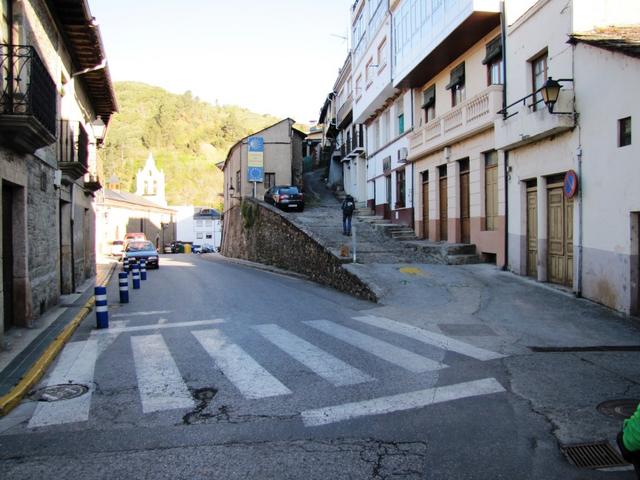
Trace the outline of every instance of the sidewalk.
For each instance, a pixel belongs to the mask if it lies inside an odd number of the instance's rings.
[[[107,283],[118,263],[110,259],[98,260],[96,280],[89,280],[79,287],[74,294],[61,296],[60,303],[35,322],[32,328],[16,328],[9,331],[5,337],[5,344],[0,352],[0,416],[5,415],[20,402],[21,398],[26,395],[42,376],[78,326],[92,310],[94,301],[93,294],[93,285],[102,285]]]

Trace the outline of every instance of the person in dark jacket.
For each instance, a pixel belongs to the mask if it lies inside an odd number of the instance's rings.
[[[347,195],[344,200],[342,204],[343,220],[343,235],[351,235],[351,230],[352,216],[355,209],[355,200],[351,195]]]

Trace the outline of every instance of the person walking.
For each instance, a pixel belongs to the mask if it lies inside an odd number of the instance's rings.
[[[342,204],[343,220],[343,235],[351,236],[351,227],[353,211],[355,210],[355,200],[351,195],[347,195],[344,200]]]
[[[617,437],[618,446],[624,459],[633,465],[638,479],[640,479],[640,405],[638,405],[635,413],[629,418],[624,421],[623,426]]]

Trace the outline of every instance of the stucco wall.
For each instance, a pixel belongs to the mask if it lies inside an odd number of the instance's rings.
[[[261,202],[248,198],[244,200],[244,207],[236,206],[224,213],[224,235],[221,253],[228,257],[243,259],[274,266],[302,274],[314,281],[371,301],[377,301],[375,293],[357,277],[343,268],[342,261],[313,238],[311,234],[290,222],[282,212]],[[293,244],[296,248],[289,248]]]

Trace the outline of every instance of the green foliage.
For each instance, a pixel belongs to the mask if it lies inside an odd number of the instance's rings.
[[[143,167],[150,150],[153,154],[158,168],[164,171],[166,180],[166,195],[169,205],[198,205],[218,208],[223,187],[223,174],[215,165],[224,160],[229,148],[238,140],[278,121],[277,117],[257,114],[237,106],[215,106],[200,100],[188,91],[181,95],[173,94],[161,88],[135,82],[115,82],[115,89],[120,111],[111,120],[104,148],[101,152],[101,177],[106,181],[113,175],[118,176],[122,191],[135,192],[135,177],[138,170]]]
[[[241,212],[243,219],[243,223],[245,228],[250,228],[254,225],[259,213],[258,206],[251,202],[243,200],[241,204]]]

